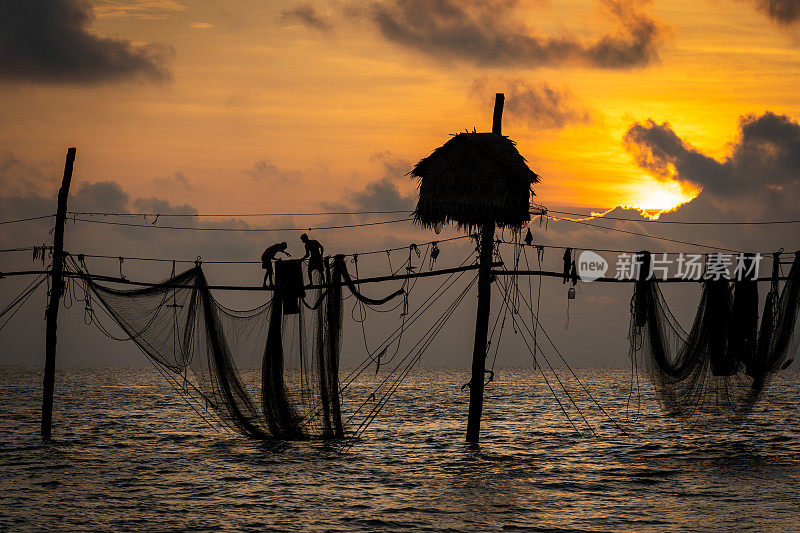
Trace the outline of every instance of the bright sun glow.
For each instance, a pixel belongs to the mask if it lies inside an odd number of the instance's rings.
[[[654,182],[642,186],[640,190],[635,194],[632,206],[648,212],[655,215],[655,219],[662,212],[671,210],[679,205],[692,199],[698,195],[700,191],[695,189],[682,187],[676,182]]]

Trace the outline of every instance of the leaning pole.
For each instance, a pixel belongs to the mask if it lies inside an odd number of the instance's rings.
[[[478,296],[470,389],[470,395],[466,441],[472,443],[477,443],[479,439],[483,402],[485,370],[491,297],[491,268],[494,243],[495,221],[488,219],[481,226],[479,253]],[[501,123],[504,104],[504,94],[497,93],[494,107],[492,133],[498,135],[502,135]]]
[[[46,348],[43,387],[43,396],[41,426],[42,439],[49,440],[51,436],[57,334],[57,321],[60,299],[64,289],[63,271],[64,263],[63,241],[68,197],[76,151],[73,147],[68,149],[62,182],[58,195],[58,205],[54,233],[53,258],[51,270],[51,286],[48,305],[46,311]]]

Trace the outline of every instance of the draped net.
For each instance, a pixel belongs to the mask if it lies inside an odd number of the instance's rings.
[[[297,312],[287,311],[292,306],[285,301],[298,297],[277,282],[272,300],[254,309],[240,312],[223,306],[213,296],[202,269],[198,266],[158,284],[135,290],[122,290],[99,285],[86,272],[81,279],[114,320],[154,363],[211,411],[226,425],[250,437],[291,439],[338,438],[344,436],[339,397],[339,366],[342,318],[342,286],[347,286],[358,298],[378,305],[399,295],[401,290],[379,300],[369,299],[359,293],[348,273],[343,260],[337,257],[327,275],[330,282],[326,288],[307,291]],[[316,272],[315,284],[321,285],[324,279]]]
[[[797,325],[800,289],[800,251],[795,256],[787,280],[779,292],[777,276],[773,280],[765,302],[759,327],[757,282],[749,278],[731,282],[727,279],[705,280],[697,313],[689,333],[683,330],[668,307],[657,281],[644,275],[636,282],[631,311],[630,339],[633,362],[649,376],[663,405],[670,413],[696,423],[707,423],[722,418],[735,422],[742,420],[750,411],[773,375],[790,364],[800,342]],[[648,272],[650,263],[649,252],[642,252],[642,272]]]

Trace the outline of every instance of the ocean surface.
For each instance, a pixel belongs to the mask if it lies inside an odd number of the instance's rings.
[[[597,402],[588,397],[565,370],[559,373],[579,412],[551,375],[562,409],[539,372],[532,369],[499,369],[489,385],[480,447],[472,447],[463,442],[468,393],[459,389],[468,379],[466,369],[417,367],[367,431],[350,448],[318,442],[258,442],[208,426],[152,368],[58,368],[53,441],[44,445],[38,437],[42,373],[34,367],[0,367],[0,531],[181,531],[186,530],[327,531],[800,531],[800,374],[785,371],[773,383],[751,417],[740,426],[688,427],[663,415],[646,384],[631,393],[629,370],[583,369],[576,371]]]

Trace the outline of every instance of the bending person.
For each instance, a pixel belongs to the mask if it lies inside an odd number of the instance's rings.
[[[267,287],[268,280],[271,287],[273,284],[273,269],[272,262],[278,253],[283,253],[290,258],[291,256],[286,250],[288,245],[285,241],[280,243],[277,243],[270,246],[264,251],[261,257],[262,267],[265,271],[263,286]]]

